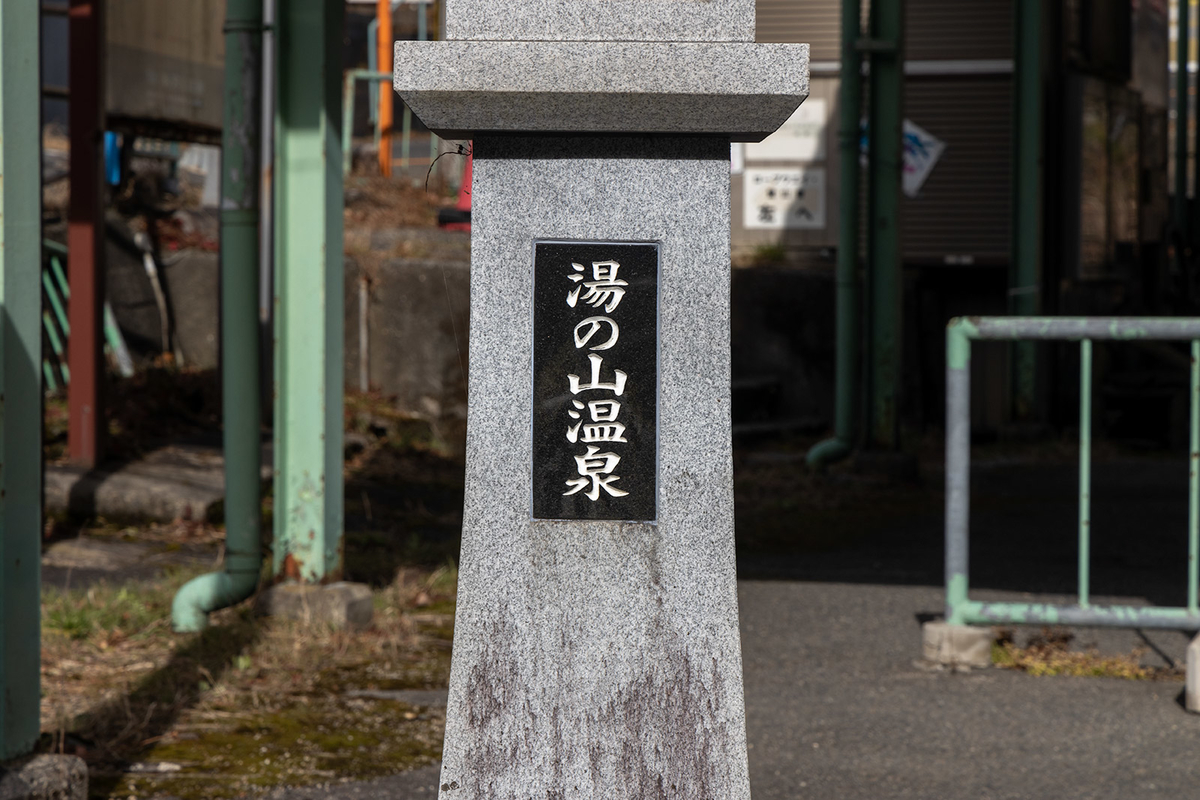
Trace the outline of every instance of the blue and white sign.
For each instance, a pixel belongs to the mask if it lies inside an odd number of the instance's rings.
[[[907,197],[915,198],[946,148],[946,143],[911,121],[905,118],[902,131],[903,163],[902,190]],[[860,124],[860,163],[866,169],[868,162],[868,132],[865,118]]]
[[[906,118],[903,122],[903,169],[902,188],[905,195],[911,198],[917,197],[922,186],[940,158],[946,147],[945,143]]]

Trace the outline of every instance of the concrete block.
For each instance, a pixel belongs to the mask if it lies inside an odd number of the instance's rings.
[[[183,445],[170,445],[151,452],[135,462],[108,465],[91,470],[67,464],[48,464],[45,471],[45,505],[48,511],[117,519],[154,520],[168,522],[178,519],[193,520],[211,520],[219,517],[224,496],[223,456],[219,448]],[[265,483],[272,478],[272,456],[270,446],[264,446],[261,476]]]
[[[995,631],[990,627],[953,625],[943,622],[927,622],[922,625],[923,647],[923,658],[927,661],[940,664],[960,666],[985,667],[991,665],[991,646],[995,639]]]
[[[101,516],[111,519],[147,519],[167,522],[177,519],[205,520],[211,518],[225,495],[219,472],[213,481],[182,482],[162,473],[146,474],[135,464],[92,470],[68,464],[56,464],[47,466],[45,477],[45,502],[47,510],[85,516]]]
[[[388,258],[376,261],[369,253],[346,257],[345,381],[348,388],[358,389],[363,352],[360,348],[360,324],[359,277],[364,274],[371,276],[367,310],[368,377],[371,387],[394,399],[395,407],[430,423],[435,434],[453,453],[461,455],[465,448],[466,376],[469,318],[469,253],[453,253],[450,257],[433,260],[414,258]]]
[[[1186,662],[1185,705],[1187,711],[1200,714],[1200,633],[1192,639],[1187,648],[1185,658]]]
[[[0,766],[0,800],[86,800],[88,793],[88,771],[85,762],[76,756],[43,754],[26,757]]]
[[[255,606],[256,613],[268,616],[278,616],[305,622],[322,623],[338,628],[363,629],[369,626],[373,617],[373,596],[369,587],[361,583],[340,582],[326,585],[279,584],[258,595]]]
[[[160,265],[164,286],[173,319],[173,333],[176,344],[181,351],[186,366],[201,369],[212,369],[218,367],[219,309],[219,261],[217,252],[189,250]]]

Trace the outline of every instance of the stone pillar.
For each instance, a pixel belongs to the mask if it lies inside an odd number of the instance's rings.
[[[417,115],[441,137],[474,139],[467,477],[459,593],[441,789],[441,798],[749,798],[734,561],[729,354],[729,141],[759,140],[778,127],[807,95],[807,45],[754,45],[754,0],[559,0],[555,2],[447,1],[446,42],[397,43],[395,87]]]

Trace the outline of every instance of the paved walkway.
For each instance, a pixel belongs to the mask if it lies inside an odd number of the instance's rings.
[[[745,581],[740,586],[751,784],[755,800],[924,798],[957,799],[1194,797],[1200,794],[1200,717],[1185,714],[1177,701],[1183,684],[1095,678],[1040,678],[996,668],[961,674],[928,670],[919,665],[919,615],[939,609],[941,590],[925,587]],[[1109,652],[1128,652],[1139,640],[1133,632],[1101,634],[1081,632]],[[1177,632],[1147,632],[1148,637],[1173,658],[1180,658],[1189,637]]]
[[[898,800],[905,797],[947,800],[1191,797],[1200,796],[1200,717],[1185,713],[1178,702],[1182,683],[1089,678],[1040,678],[996,668],[962,674],[933,670],[919,664],[920,636],[918,616],[938,610],[942,597],[939,588],[785,581],[744,581],[739,584],[752,797],[756,800]],[[285,790],[269,796],[275,800],[401,800],[436,797],[436,767],[377,781],[330,788]],[[1133,632],[1085,633],[1109,652],[1126,652],[1141,641]],[[1177,632],[1147,632],[1150,640],[1173,658],[1180,658],[1189,637]]]
[[[1182,711],[1182,683],[1091,678],[1042,678],[995,668],[961,674],[920,664],[920,622],[942,609],[940,476],[929,477],[928,504],[873,531],[847,531],[845,548],[743,558],[739,588],[751,783],[754,800],[833,800],[923,798],[950,800],[1200,797],[1200,718]],[[1074,465],[993,464],[976,469],[973,535],[973,596],[994,599],[1028,597],[1019,590],[1037,590],[1044,599],[1067,599],[1074,582]],[[1186,470],[1174,461],[1102,463],[1095,468],[1096,500],[1093,585],[1125,602],[1178,602],[1186,581]],[[1180,665],[1189,636],[1181,632],[1077,630],[1077,641],[1114,654],[1146,647],[1146,664]],[[378,782],[321,790],[295,790],[274,795],[285,800],[333,800],[337,798],[429,798],[436,789],[436,768]]]

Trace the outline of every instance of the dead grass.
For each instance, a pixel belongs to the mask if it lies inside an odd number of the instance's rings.
[[[1014,633],[1010,630],[1002,630],[992,648],[992,662],[998,667],[1023,671],[1036,676],[1108,677],[1130,680],[1183,680],[1182,669],[1142,665],[1142,659],[1148,650],[1144,648],[1135,648],[1127,654],[1102,655],[1093,647],[1072,651],[1073,634],[1060,629],[1043,628],[1040,632],[1031,636],[1024,647],[1019,647],[1014,640]]]
[[[436,225],[437,210],[445,201],[422,188],[412,186],[405,181],[377,176],[353,175],[345,183],[344,225],[348,229],[378,229],[432,227]]]
[[[355,633],[287,620],[255,618],[246,605],[214,614],[207,632],[184,636],[170,631],[170,603],[177,588],[195,572],[177,571],[149,581],[98,585],[75,592],[47,588],[43,596],[43,748],[78,754],[90,764],[93,797],[149,797],[161,792],[181,799],[233,797],[269,787],[368,778],[434,762],[440,755],[444,710],[346,694],[352,690],[433,689],[447,686],[457,574],[451,566],[435,570],[406,569],[376,595],[375,620],[369,629]]]
[[[110,376],[107,386],[106,411],[108,428],[107,453],[112,460],[131,460],[168,441],[178,440],[219,431],[221,418],[219,377],[216,371],[179,368],[166,364],[148,368],[127,379]],[[65,396],[47,397],[44,414],[43,452],[47,462],[54,463],[66,458],[68,430],[67,403]]]

